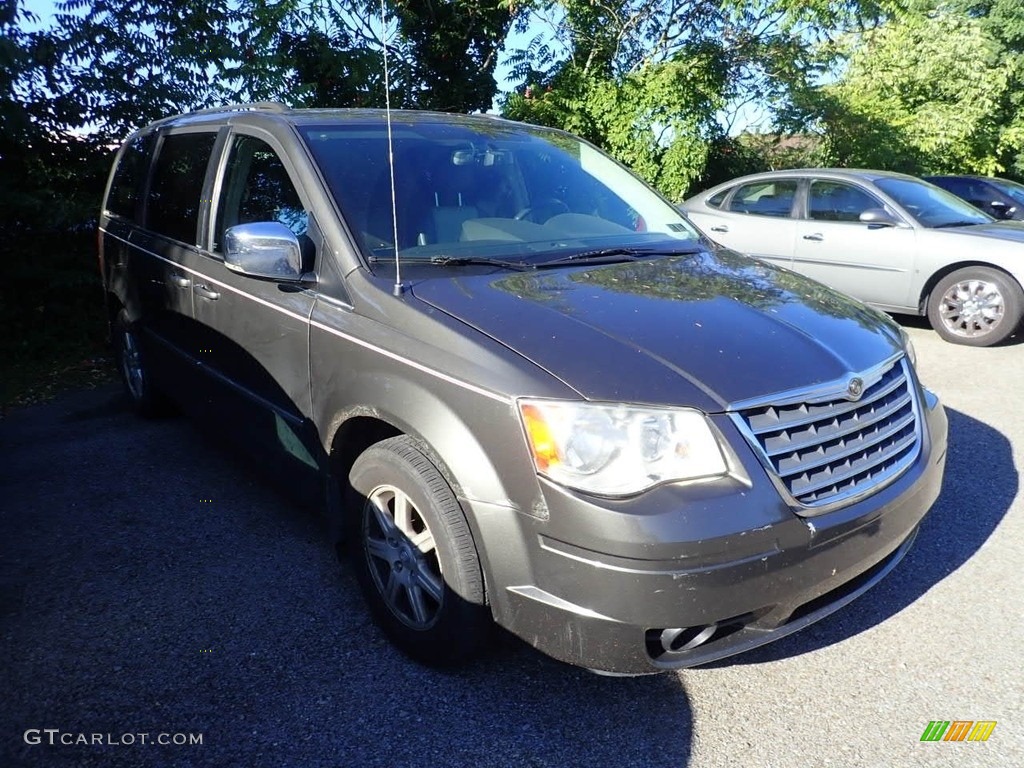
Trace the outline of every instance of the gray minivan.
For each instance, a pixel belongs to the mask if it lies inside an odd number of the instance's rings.
[[[295,110],[265,103],[209,110],[156,122],[127,139],[114,162],[100,217],[100,259],[117,359],[136,410],[155,415],[173,401],[209,431],[229,436],[259,459],[260,468],[301,494],[321,498],[377,623],[404,652],[427,663],[454,663],[487,646],[495,623],[555,658],[608,673],[641,674],[709,662],[785,636],[835,611],[874,585],[901,561],[940,488],[946,451],[947,420],[938,399],[918,382],[911,348],[902,330],[878,311],[788,271],[710,246],[673,206],[600,151],[568,134],[490,117],[362,110]]]

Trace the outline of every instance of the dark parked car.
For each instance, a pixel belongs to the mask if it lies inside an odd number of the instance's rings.
[[[787,267],[888,312],[926,315],[935,331],[947,341],[973,346],[990,346],[1004,341],[1019,327],[1024,313],[1024,227],[996,221],[948,192],[913,176],[881,171],[846,169],[795,169],[753,175],[732,180],[686,200],[682,206],[689,218],[713,240],[728,248]]]
[[[597,149],[565,133],[481,116],[365,111],[294,111],[266,104],[176,116],[130,136],[116,158],[101,214],[100,259],[116,350],[128,392],[139,412],[155,413],[173,399],[210,431],[232,437],[262,460],[262,470],[301,491],[322,492],[335,531],[347,538],[358,581],[381,628],[408,654],[430,663],[455,662],[487,645],[493,621],[557,659],[604,671],[639,674],[708,662],[780,638],[838,609],[882,579],[905,555],[942,482],[948,424],[940,402],[918,380],[907,338],[886,316],[796,274],[709,246],[670,204]]]
[[[1011,180],[993,177],[949,175],[947,176],[928,176],[923,179],[956,195],[982,211],[997,219],[1008,220],[1024,220],[1024,186]]]

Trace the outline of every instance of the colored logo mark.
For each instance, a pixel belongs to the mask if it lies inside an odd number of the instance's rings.
[[[997,721],[929,721],[919,741],[938,742],[936,741],[987,741],[995,728]]]

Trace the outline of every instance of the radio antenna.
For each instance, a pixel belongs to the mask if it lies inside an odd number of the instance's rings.
[[[388,38],[386,17],[385,0],[381,0],[380,4],[382,31],[383,63],[385,87],[385,107],[387,131],[388,157],[388,163],[390,176],[393,236],[396,275],[392,295],[401,296],[404,290],[401,280],[398,235],[397,209],[392,130],[390,99],[390,86],[388,62]]]

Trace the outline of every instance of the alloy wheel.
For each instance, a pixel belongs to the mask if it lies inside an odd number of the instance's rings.
[[[125,328],[121,333],[121,352],[120,356],[122,372],[130,393],[135,400],[141,400],[144,395],[144,371],[141,358],[141,354],[134,336],[131,331]]]
[[[942,297],[939,309],[940,320],[950,333],[965,338],[977,338],[989,334],[1002,322],[1005,311],[1005,302],[999,286],[986,280],[970,279],[955,283],[948,288]]]
[[[363,547],[373,581],[390,611],[404,624],[419,631],[434,625],[443,604],[444,585],[434,537],[416,506],[406,493],[394,486],[384,485],[377,488],[367,497],[363,527]]]

